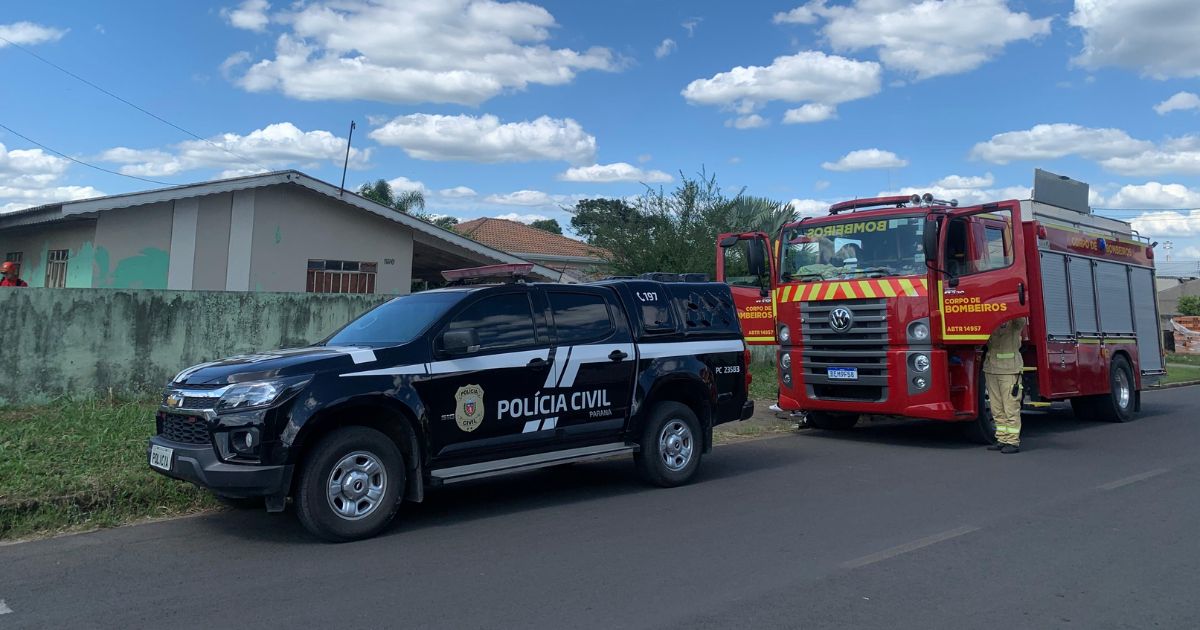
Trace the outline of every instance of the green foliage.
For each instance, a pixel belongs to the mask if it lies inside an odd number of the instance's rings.
[[[716,237],[721,232],[762,231],[774,235],[784,223],[794,220],[795,214],[789,205],[759,197],[745,196],[742,191],[731,197],[724,195],[714,176],[701,172],[695,179],[681,175],[682,182],[670,194],[661,189],[649,188],[631,203],[621,199],[591,199],[580,201],[572,210],[572,229],[588,243],[611,252],[610,266],[616,275],[631,275],[654,271],[715,273]]]
[[[357,192],[361,196],[404,213],[409,213],[414,210],[423,210],[425,206],[425,200],[422,192],[418,190],[402,191],[397,193],[385,179],[379,179],[372,183],[364,183]]]
[[[556,219],[545,219],[533,221],[529,224],[531,227],[555,234],[562,235],[562,230],[560,225]]]
[[[452,230],[459,222],[458,218],[451,216],[437,216],[422,214],[417,214],[418,217],[430,222],[437,226],[447,230]]]
[[[1186,316],[1200,316],[1200,296],[1180,296],[1177,307],[1180,314]]]

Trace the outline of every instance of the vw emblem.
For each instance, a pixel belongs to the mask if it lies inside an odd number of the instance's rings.
[[[177,393],[170,393],[166,398],[165,403],[167,407],[172,408],[177,408],[181,407],[184,401],[183,397]]]
[[[845,307],[837,307],[832,310],[829,315],[829,320],[832,331],[842,333],[847,332],[853,326],[853,314],[851,310]]]

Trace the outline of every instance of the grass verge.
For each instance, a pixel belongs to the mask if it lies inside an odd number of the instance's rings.
[[[768,401],[767,405],[774,403],[778,397],[778,385],[776,367],[774,363],[756,362],[751,362],[750,369],[752,380],[750,390],[750,397],[757,401]]]
[[[110,526],[145,518],[178,515],[213,507],[217,502],[196,488],[149,471],[145,455],[147,440],[154,432],[154,402],[84,400],[62,402],[31,408],[0,409],[0,540],[5,540]]]
[[[1165,357],[1166,363],[1173,365],[1184,365],[1200,367],[1200,354],[1167,353]]]
[[[1175,364],[1173,357],[1177,355],[1168,355],[1167,375],[1161,382],[1161,384],[1168,384],[1195,381],[1200,381],[1200,364],[1194,365]]]

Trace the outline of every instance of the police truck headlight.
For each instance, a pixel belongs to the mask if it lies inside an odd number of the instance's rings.
[[[782,369],[786,370],[790,370],[792,363],[789,353],[783,353],[780,358],[780,365]]]
[[[913,366],[916,371],[921,372],[926,372],[930,366],[930,359],[928,355],[924,354],[917,354],[913,356]]]
[[[913,340],[918,341],[924,341],[929,339],[929,333],[930,333],[928,325],[923,322],[918,322],[910,327],[910,334]]]
[[[790,331],[789,327],[785,325],[781,325],[779,329],[779,335],[778,335],[780,343],[789,343],[791,338],[790,335]]]
[[[289,394],[297,391],[309,382],[312,376],[305,376],[249,382],[236,384],[227,388],[216,405],[216,411],[223,412],[253,409],[269,407]]]

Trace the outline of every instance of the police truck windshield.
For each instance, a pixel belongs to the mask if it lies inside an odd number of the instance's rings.
[[[839,279],[892,277],[926,273],[922,240],[924,220],[921,214],[897,217],[866,219],[832,223],[798,225],[784,229],[781,249],[780,280],[785,282]]]
[[[346,326],[327,341],[325,345],[334,346],[359,346],[382,347],[402,344],[414,339],[455,304],[466,296],[468,292],[455,290],[419,293],[394,299],[366,313]]]

